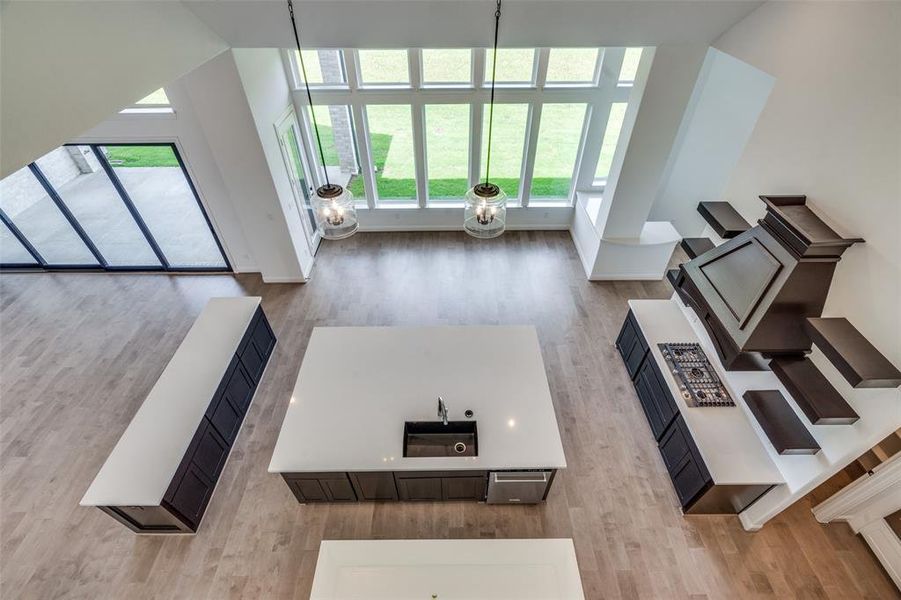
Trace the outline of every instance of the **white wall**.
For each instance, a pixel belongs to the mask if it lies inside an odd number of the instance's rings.
[[[806,194],[815,209],[835,224],[840,232],[866,238],[866,243],[850,248],[839,263],[826,308],[826,315],[844,315],[896,364],[901,364],[901,2],[802,3],[776,2],[765,5],[715,42],[715,47],[773,75],[777,83],[723,195],[752,223],[765,213],[759,194]]]
[[[641,233],[657,194],[681,124],[707,51],[707,45],[677,45],[673,46],[661,46],[656,49],[631,132],[624,127],[623,135],[628,135],[628,141],[623,148],[617,150],[604,193],[604,204],[601,209],[608,211],[597,219],[602,238],[637,238]]]
[[[653,221],[670,221],[683,237],[697,237],[703,233],[706,223],[696,209],[699,202],[719,200],[764,107],[774,84],[774,78],[760,70],[715,49],[709,48],[674,144],[664,176],[649,218]]]
[[[4,1],[0,6],[0,179],[5,176],[99,123],[115,112],[184,74],[227,48],[224,42],[178,2],[112,2],[83,0],[79,1]]]
[[[93,128],[74,141],[87,142],[119,141],[175,141],[178,145],[203,203],[233,267],[237,272],[260,272],[266,282],[304,281],[305,272],[285,217],[248,100],[231,52],[226,52],[167,86],[166,90],[175,111],[174,115],[116,115]],[[305,240],[300,252],[307,251]]]
[[[248,101],[258,137],[274,188],[276,202],[280,207],[285,226],[292,242],[294,254],[300,265],[304,277],[308,277],[313,267],[313,258],[308,245],[300,211],[293,193],[287,169],[283,159],[275,126],[293,104],[280,51],[276,49],[265,48],[261,49],[235,49],[231,52]]]
[[[710,43],[721,33],[761,4],[763,0],[731,0],[727,2],[700,2],[696,0],[517,0],[504,3],[501,25],[501,45],[518,47],[593,46],[655,46],[661,44]],[[494,2],[489,0],[294,0],[304,46],[313,47],[402,48],[411,47],[489,47],[492,39]],[[257,48],[294,46],[285,0],[189,0],[184,3],[233,47]]]
[[[776,77],[774,89],[723,194],[751,223],[765,213],[758,194],[806,194],[812,207],[843,233],[864,237],[867,242],[848,249],[839,263],[825,309],[825,316],[845,316],[896,365],[901,365],[901,34],[901,3],[830,3],[768,2],[716,41],[715,47]],[[859,455],[879,439],[901,425],[901,392],[897,389],[852,389],[818,351],[811,358],[850,403],[873,412],[847,430],[857,435],[842,435],[842,456],[823,469],[820,475],[792,493],[768,494],[741,515],[746,525],[763,522]]]

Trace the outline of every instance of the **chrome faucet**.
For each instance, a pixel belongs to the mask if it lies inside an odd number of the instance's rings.
[[[441,417],[443,425],[448,425],[448,410],[446,405],[442,397],[438,396],[438,410],[437,415]]]

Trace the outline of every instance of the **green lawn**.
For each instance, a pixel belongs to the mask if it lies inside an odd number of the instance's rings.
[[[131,167],[178,167],[179,164],[170,146],[105,146],[104,151],[106,157],[114,168]]]
[[[429,198],[433,201],[461,199],[468,188],[469,136],[469,109],[468,105],[426,105],[425,125]],[[370,105],[367,110],[378,196],[382,200],[415,202],[416,197],[414,152],[410,106]],[[587,105],[580,104],[546,104],[543,108],[530,196],[534,198],[562,198],[568,195]],[[518,197],[529,106],[522,104],[497,104],[495,110],[492,151],[491,180],[502,187],[511,199]],[[591,79],[597,54],[595,49],[558,49],[551,52],[548,78],[557,81]],[[361,66],[368,81],[383,83],[408,80],[403,53],[386,50],[360,52]],[[498,56],[498,80],[527,80],[532,67],[532,52],[515,49],[502,49]],[[457,71],[469,71],[468,54],[436,53],[426,56],[435,79],[458,79]],[[626,104],[613,106],[597,169],[597,177],[605,177],[609,170]],[[327,166],[339,165],[327,107],[316,108]],[[484,113],[481,165],[483,178],[487,145],[488,111],[486,106]],[[359,198],[365,197],[362,177],[354,176],[347,187]],[[628,57],[623,72],[634,70],[635,56]]]

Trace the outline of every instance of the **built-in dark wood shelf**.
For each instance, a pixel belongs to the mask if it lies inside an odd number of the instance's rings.
[[[701,215],[720,237],[727,239],[732,238],[751,228],[751,225],[727,202],[700,202],[697,209]]]
[[[767,210],[763,223],[794,251],[803,257],[820,256],[839,257],[847,248],[856,243],[863,242],[863,238],[846,238],[835,231],[814,213],[806,204],[806,196],[782,196],[762,195],[758,197],[766,204]]]
[[[716,247],[712,240],[708,238],[683,238],[680,245],[686,253],[690,259],[692,259]]]
[[[801,356],[786,358],[776,358],[769,363],[771,368],[812,424],[822,425],[835,424],[851,424],[858,420],[859,416],[813,363],[810,359]]]
[[[816,454],[821,448],[779,390],[749,390],[744,393],[743,397],[748,407],[757,420],[779,454],[783,455],[806,454]]]
[[[845,318],[807,318],[806,322],[808,333],[811,339],[850,384],[856,388],[892,388],[901,386],[901,372],[882,354]]]

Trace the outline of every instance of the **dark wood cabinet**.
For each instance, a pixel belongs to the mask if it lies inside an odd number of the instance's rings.
[[[397,476],[396,481],[399,499],[403,501],[439,501],[443,499],[442,480],[440,477],[407,477]]]
[[[245,359],[252,364],[258,377],[262,374],[276,341],[262,309],[258,307],[232,359],[207,408],[159,506],[100,506],[102,510],[135,531],[148,533],[183,532],[196,532],[242,424],[257,387],[257,381],[248,369]],[[329,502],[347,499],[348,493],[354,501],[353,488],[344,476],[345,489],[336,483],[322,492]]]
[[[671,478],[679,500],[684,510],[688,510],[700,494],[713,484],[702,459],[680,414],[671,425],[660,440],[659,449]]]
[[[634,379],[649,349],[648,345],[643,336],[631,311],[627,315],[620,333],[616,341],[616,346],[620,353],[623,359],[630,378]]]
[[[442,479],[442,499],[450,501],[457,500],[471,500],[480,501],[485,499],[487,487],[487,476],[465,476],[463,477],[450,477]]]
[[[254,382],[258,382],[264,370],[269,357],[274,347],[276,339],[266,318],[261,309],[259,309],[239,346],[239,354],[242,362],[246,368],[248,373]]]
[[[284,479],[300,503],[333,502],[356,502],[357,498],[352,485],[346,473],[305,473],[301,474],[285,474]]]
[[[393,472],[363,472],[349,474],[352,483],[358,500],[365,501],[375,501],[398,500],[398,495]]]
[[[642,365],[634,380],[634,384],[642,406],[652,430],[655,439],[659,440],[666,429],[678,413],[678,409],[658,367],[653,358],[649,356]]]
[[[284,473],[283,478],[300,503],[324,502],[388,501],[484,501],[487,493],[488,471],[455,470],[445,471],[352,472]]]
[[[653,355],[654,350],[647,349],[644,357],[634,375],[633,382],[641,406],[645,414],[670,477],[679,502],[684,512],[700,514],[732,514],[740,512],[773,486],[769,484],[739,484],[717,485],[713,480],[688,428],[666,381],[667,374],[661,371]],[[617,344],[628,369],[631,352],[623,352],[621,348],[647,345],[635,317],[630,311]],[[696,408],[687,410],[717,410],[713,409]],[[631,339],[632,346],[627,345]]]

